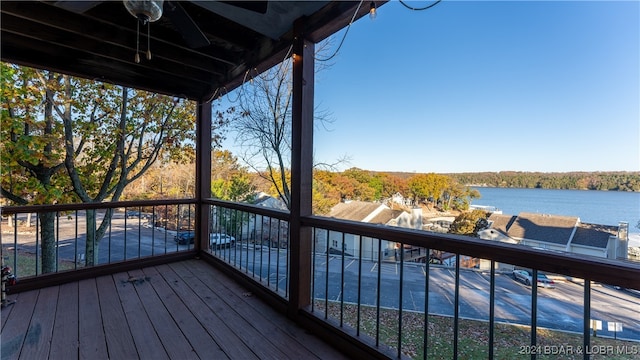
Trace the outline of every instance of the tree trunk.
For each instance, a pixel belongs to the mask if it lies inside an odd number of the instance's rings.
[[[85,256],[86,266],[94,266],[99,264],[99,247],[100,241],[104,236],[111,223],[113,214],[113,209],[107,209],[99,227],[96,227],[97,221],[96,210],[86,210],[86,237]]]
[[[55,228],[56,212],[44,212],[39,214],[41,228],[40,231],[41,237],[42,273],[48,273],[55,272],[57,269],[56,244],[55,233]]]
[[[93,266],[98,264],[98,249],[99,239],[96,232],[96,214],[95,210],[86,210],[86,237],[85,256],[86,266]]]

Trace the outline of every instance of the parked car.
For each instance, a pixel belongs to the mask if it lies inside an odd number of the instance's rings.
[[[231,247],[235,245],[235,238],[232,236],[222,233],[214,233],[210,234],[210,247],[212,248],[216,248],[220,247],[229,246]]]
[[[519,269],[513,270],[512,276],[515,280],[523,282],[526,285],[532,285],[533,272],[529,270]],[[553,280],[549,279],[544,273],[538,272],[537,275],[537,286],[547,288],[555,288],[555,284]]]
[[[126,217],[127,219],[139,217],[141,216],[141,212],[136,210],[127,210],[126,213]]]
[[[141,211],[135,210],[127,210],[125,214],[126,218],[128,219],[135,218],[146,219],[151,217],[150,214],[139,212]]]
[[[193,244],[195,241],[195,232],[193,231],[180,231],[175,235],[174,239],[178,244],[182,245]]]

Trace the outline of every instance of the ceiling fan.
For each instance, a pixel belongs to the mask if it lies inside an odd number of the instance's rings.
[[[138,19],[137,29],[138,37],[136,44],[135,62],[140,63],[139,50],[139,36],[140,24],[147,26],[147,60],[151,59],[150,45],[149,42],[150,23],[159,20],[164,14],[173,24],[181,34],[188,46],[192,48],[200,48],[210,45],[209,39],[205,36],[197,25],[178,2],[167,1],[165,6],[164,0],[124,0],[123,2],[125,7],[131,15]]]
[[[210,45],[210,41],[180,3],[179,1],[147,0],[124,0],[124,5],[131,14],[139,19],[148,18],[152,22],[160,18],[164,14],[175,27],[182,36],[188,46],[192,48],[200,48]],[[263,14],[267,12],[268,1],[218,1],[220,2],[243,9]],[[152,11],[152,14],[158,17],[153,20],[148,17],[147,11]]]
[[[151,54],[149,46],[149,34],[150,28],[149,23],[159,20],[164,14],[180,33],[187,44],[191,48],[201,48],[210,45],[210,41],[180,3],[176,1],[152,0],[123,0],[124,5],[130,14],[138,19],[138,36],[136,53],[135,58],[136,63],[140,63],[139,52],[139,24],[147,25],[148,36],[147,37],[147,59],[151,60]],[[267,2],[223,1],[222,2],[248,10],[265,13],[267,9]]]

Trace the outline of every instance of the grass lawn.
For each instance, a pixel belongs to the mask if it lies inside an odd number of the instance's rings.
[[[494,326],[494,359],[530,359],[532,353],[530,327],[499,323]],[[583,336],[579,334],[543,329],[537,329],[537,341],[538,359],[583,359]],[[489,323],[481,321],[460,319],[458,338],[458,359],[488,359]],[[429,315],[427,331],[427,359],[453,359],[453,318],[433,315]],[[402,319],[402,353],[414,359],[423,359],[424,339],[424,313],[404,312]],[[591,359],[640,359],[640,343],[595,337],[591,337],[590,344]],[[380,342],[396,349],[398,342],[398,310],[380,309]],[[376,323],[376,308],[361,306],[360,332],[375,339]],[[357,318],[357,306],[345,303],[343,318],[344,325],[355,328]],[[328,309],[329,316],[334,319],[339,319],[340,304],[331,302]],[[324,311],[324,301],[317,301],[315,307],[316,311]]]
[[[14,273],[17,277],[18,282],[21,277],[35,276],[37,267],[37,274],[42,274],[41,259],[37,259],[36,254],[18,249],[17,256],[17,264],[14,264],[14,250],[3,248],[2,255],[4,260],[4,264],[12,267]],[[58,265],[58,271],[71,270],[75,268],[73,261],[63,260],[59,260]],[[84,265],[78,264],[78,268]]]

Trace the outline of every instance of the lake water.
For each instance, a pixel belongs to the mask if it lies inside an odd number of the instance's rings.
[[[472,205],[493,206],[501,210],[503,214],[514,215],[524,212],[541,213],[555,215],[575,216],[580,218],[580,222],[616,226],[622,221],[629,223],[629,230],[633,239],[640,239],[640,230],[636,226],[640,218],[640,193],[636,192],[564,190],[532,189],[473,187],[481,193],[481,198],[472,200]]]

